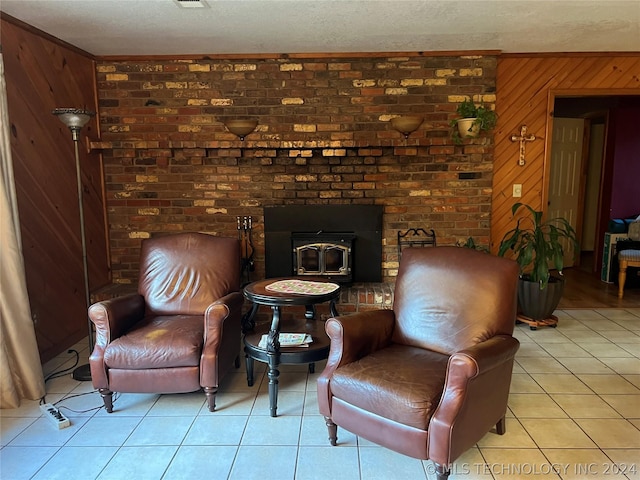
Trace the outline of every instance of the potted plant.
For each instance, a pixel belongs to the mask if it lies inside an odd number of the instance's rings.
[[[528,205],[516,202],[511,209],[514,216],[519,209],[523,208],[531,215],[518,218],[515,228],[507,232],[500,243],[498,255],[503,256],[511,250],[521,271],[518,290],[519,320],[529,324],[533,331],[539,326],[545,325],[556,326],[557,318],[552,315],[560,300],[564,289],[564,281],[562,274],[564,263],[565,243],[571,246],[575,255],[579,248],[575,231],[565,218],[554,218],[543,222],[543,212],[535,210]],[[559,275],[551,275],[554,268]]]
[[[476,137],[481,131],[489,131],[495,127],[497,120],[497,115],[494,111],[482,104],[477,106],[471,99],[467,99],[457,105],[456,113],[461,117],[450,121],[450,125],[453,129],[452,136],[454,143],[461,144],[464,138]]]

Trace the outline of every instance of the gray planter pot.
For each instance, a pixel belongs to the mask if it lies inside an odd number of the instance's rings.
[[[518,306],[519,310],[524,316],[537,321],[550,318],[557,307],[563,294],[564,286],[564,279],[552,276],[546,288],[541,290],[538,283],[532,282],[520,277],[518,288]]]

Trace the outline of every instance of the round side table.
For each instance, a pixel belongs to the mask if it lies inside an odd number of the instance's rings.
[[[243,289],[244,297],[252,303],[252,309],[243,320],[243,341],[246,360],[248,386],[253,386],[253,375],[254,359],[268,364],[270,414],[273,417],[277,416],[277,405],[279,364],[309,364],[310,373],[314,371],[314,363],[326,359],[329,353],[330,341],[324,330],[324,322],[315,319],[315,305],[330,301],[330,311],[333,316],[338,315],[335,305],[340,295],[340,286],[325,279],[292,277],[268,279],[250,283]],[[277,282],[308,282],[320,287],[318,293],[304,293],[273,291],[268,288]],[[280,332],[283,327],[287,333],[302,333],[311,335],[313,341],[305,346],[281,347],[279,340]],[[297,319],[281,323],[281,309],[285,306],[305,306],[305,319]],[[272,324],[255,327],[255,315],[260,305],[270,306],[272,310]],[[267,343],[259,344],[265,335]]]

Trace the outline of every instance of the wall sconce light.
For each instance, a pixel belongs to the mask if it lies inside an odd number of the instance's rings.
[[[407,139],[411,133],[418,129],[418,128],[423,122],[423,118],[419,116],[408,115],[406,116],[400,116],[392,118],[390,121],[392,128],[404,135],[405,139]]]
[[[254,131],[257,126],[258,122],[257,120],[247,119],[233,119],[223,122],[228,130],[228,131],[238,136],[241,141],[244,141],[245,137]]]
[[[78,144],[79,142],[79,132],[96,113],[88,110],[69,108],[56,108],[51,113],[55,115],[68,127],[71,132],[75,150],[75,158],[78,200],[80,220],[80,230],[82,254],[82,258],[84,273],[84,282],[87,320],[88,324],[89,351],[93,351],[94,345],[93,327],[88,315],[88,309],[90,306],[90,296],[88,272],[86,240],[83,201],[83,190],[82,186]],[[89,364],[85,364],[76,368],[73,372],[73,378],[80,381],[91,381],[91,374]]]

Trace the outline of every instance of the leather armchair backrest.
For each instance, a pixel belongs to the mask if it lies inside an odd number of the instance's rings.
[[[181,233],[143,240],[141,250],[138,292],[145,298],[148,313],[167,315],[178,314],[202,315],[209,305],[232,291],[238,291],[240,286],[240,250],[239,241],[234,238],[217,237],[200,233]]]
[[[408,248],[403,250],[396,282],[393,310],[397,318],[393,336],[393,342],[429,349],[442,353],[450,354],[481,342],[498,334],[512,334],[515,325],[517,300],[518,267],[515,261],[463,247],[437,247],[433,248]]]

